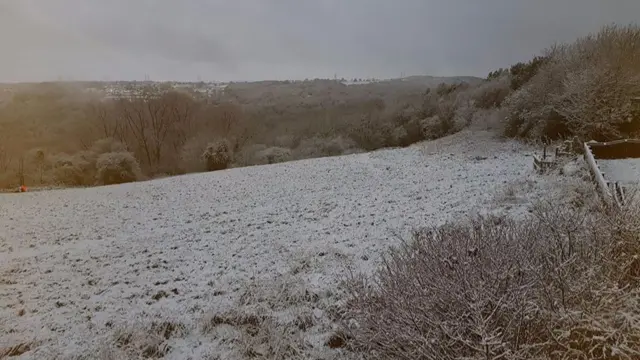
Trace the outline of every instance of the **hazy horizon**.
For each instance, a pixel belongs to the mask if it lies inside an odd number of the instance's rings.
[[[263,0],[185,0],[178,3],[170,0],[141,0],[134,2],[119,0],[22,0],[0,2],[0,37],[4,54],[0,61],[0,82],[143,80],[147,76],[154,81],[248,81],[316,78],[397,78],[402,75],[459,76],[486,76],[489,71],[531,58],[555,42],[567,42],[612,23],[626,25],[635,21],[640,13],[640,0],[540,0],[535,2],[523,0],[452,1],[440,0],[406,0],[393,3],[380,0],[325,1]]]

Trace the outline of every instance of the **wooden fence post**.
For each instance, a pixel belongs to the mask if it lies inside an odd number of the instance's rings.
[[[595,179],[597,186],[604,198],[605,202],[610,203],[613,199],[613,195],[610,190],[608,185],[598,167],[594,157],[589,147],[588,143],[584,143],[584,153],[585,159],[591,172]]]

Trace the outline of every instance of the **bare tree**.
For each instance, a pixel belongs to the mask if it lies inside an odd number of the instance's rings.
[[[24,185],[25,183],[25,178],[24,161],[24,157],[20,157],[19,162],[19,166],[18,173],[20,185]]]
[[[158,167],[162,158],[162,151],[163,145],[171,128],[171,122],[172,120],[168,113],[169,113],[167,104],[161,99],[154,99],[146,101],[145,106],[149,120],[150,130],[151,150],[154,162],[155,162],[154,167]]]
[[[195,117],[197,110],[197,105],[195,101],[187,95],[173,92],[165,95],[164,99],[169,109],[169,115],[172,119],[171,124],[171,140],[172,148],[176,153],[180,151],[188,139],[190,135],[196,131],[196,125]]]
[[[125,125],[121,119],[113,110],[113,103],[105,101],[93,101],[95,102],[88,103],[84,110],[85,116],[90,125],[90,127],[87,132],[91,134],[87,137],[81,137],[80,140],[82,148],[88,150],[94,141],[101,138],[112,138],[124,143],[126,139],[125,132]]]
[[[257,129],[249,125],[244,117],[240,108],[232,104],[221,104],[216,107],[216,111],[214,114],[216,124],[214,129],[216,136],[229,139],[232,141],[232,146],[235,153],[247,144],[252,138]],[[258,124],[250,124],[254,126]]]
[[[45,161],[46,157],[44,151],[42,150],[37,150],[35,154],[35,158],[36,166],[38,167],[39,171],[40,184],[44,183],[43,179],[44,173]]]
[[[142,153],[147,165],[151,167],[153,163],[154,156],[152,155],[150,133],[150,124],[144,106],[144,100],[134,100],[120,99],[117,104],[119,114],[125,122],[128,132],[134,140],[137,146],[137,151]]]
[[[165,155],[168,149],[172,149],[176,153],[180,150],[191,134],[195,131],[194,122],[195,105],[193,100],[186,95],[171,92],[158,96],[148,95],[140,99],[130,100],[120,100],[117,105],[119,115],[126,126],[127,135],[131,137],[137,146],[137,150],[141,154],[147,166],[155,172],[165,165]]]
[[[555,98],[554,105],[555,110],[566,119],[568,125],[573,133],[582,134],[590,139],[605,140],[616,139],[625,135],[620,131],[623,124],[631,122],[633,118],[632,98],[640,94],[640,77],[632,72],[619,67],[599,65],[601,66],[592,66],[580,72],[568,74],[564,82],[565,88],[563,93]]]

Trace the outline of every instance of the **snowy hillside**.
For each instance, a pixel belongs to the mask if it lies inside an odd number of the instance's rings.
[[[489,133],[464,133],[406,148],[193,175],[108,187],[0,195],[0,351],[21,345],[24,359],[68,358],[80,355],[119,359],[117,351],[130,351],[131,345],[153,341],[158,355],[168,359],[226,359],[248,351],[257,355],[273,352],[273,334],[263,335],[260,322],[227,320],[215,314],[228,314],[241,306],[246,312],[267,310],[274,327],[297,324],[292,343],[304,344],[304,353],[320,354],[333,352],[324,346],[332,327],[331,311],[340,298],[336,286],[349,270],[371,272],[385,249],[414,227],[435,225],[494,205],[497,188],[509,183],[532,182],[530,150],[517,143],[494,140]],[[512,210],[524,209],[526,201],[514,202]],[[534,197],[538,189],[533,186],[529,195]],[[250,325],[260,328],[252,334]]]

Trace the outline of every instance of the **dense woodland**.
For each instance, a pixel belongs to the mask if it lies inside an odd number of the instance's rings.
[[[11,188],[18,186],[22,177],[28,186],[86,186],[125,182],[164,176],[359,152],[401,146],[450,134],[474,123],[495,127],[505,136],[547,140],[571,136],[600,140],[634,136],[639,130],[640,89],[639,72],[640,30],[636,27],[607,27],[597,34],[586,36],[571,44],[556,45],[529,61],[491,72],[486,79],[462,78],[433,78],[429,81],[412,78],[348,86],[336,80],[314,80],[299,82],[265,82],[230,84],[221,96],[203,98],[185,90],[157,92],[158,87],[150,87],[137,99],[105,99],[96,94],[84,92],[78,84],[52,83],[26,85],[0,99],[0,187]]]

